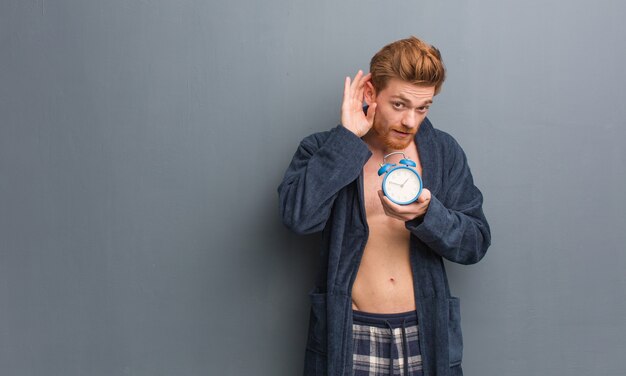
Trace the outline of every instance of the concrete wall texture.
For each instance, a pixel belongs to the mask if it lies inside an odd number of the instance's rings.
[[[276,188],[301,137],[330,128],[338,124],[343,78],[368,67],[370,57],[387,42],[415,34],[441,49],[449,76],[429,115],[435,126],[454,135],[465,149],[476,183],[485,195],[485,212],[492,226],[493,244],[484,261],[474,266],[448,265],[452,293],[461,297],[465,346],[464,365],[466,375],[624,375],[626,346],[626,221],[625,80],[626,3],[618,1],[372,1],[272,1],[4,0],[0,3],[0,374],[9,375],[301,375],[308,314],[307,293],[313,282],[319,236],[300,237],[289,233],[279,221]]]

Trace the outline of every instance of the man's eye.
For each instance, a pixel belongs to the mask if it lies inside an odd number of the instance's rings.
[[[405,105],[401,102],[394,102],[392,103],[393,107],[398,109],[403,107]]]
[[[417,110],[422,113],[428,111],[429,107],[430,106],[421,106],[423,107],[418,107]]]

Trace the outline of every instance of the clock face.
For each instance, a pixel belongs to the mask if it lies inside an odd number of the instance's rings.
[[[422,188],[422,182],[416,171],[410,168],[402,166],[403,167],[397,167],[387,173],[383,182],[383,190],[386,196],[394,202],[398,204],[409,204],[417,199]]]

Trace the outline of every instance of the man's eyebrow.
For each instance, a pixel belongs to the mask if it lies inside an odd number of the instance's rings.
[[[392,95],[391,98],[395,98],[400,99],[410,104],[412,104],[412,101],[408,98],[404,96],[401,94],[394,94],[396,95]],[[420,105],[422,106],[426,105],[431,104],[433,103],[432,99],[429,99],[425,101]]]

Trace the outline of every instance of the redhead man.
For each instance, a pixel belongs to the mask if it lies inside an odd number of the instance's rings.
[[[323,231],[320,269],[311,296],[311,313],[305,360],[305,375],[353,375],[357,376],[408,375],[440,376],[461,374],[462,342],[459,299],[450,294],[443,258],[461,264],[472,264],[481,260],[490,244],[490,230],[482,209],[483,196],[474,183],[465,154],[457,142],[448,134],[433,127],[426,115],[445,78],[445,71],[439,50],[417,38],[411,37],[388,44],[372,58],[368,75],[359,71],[353,79],[346,77],[341,112],[341,124],[331,130],[311,135],[302,140],[278,189],[282,219],[286,226],[300,235]],[[416,163],[415,168],[421,176],[424,188],[416,201],[401,206],[385,196],[381,188],[382,179],[377,173],[385,156],[393,152],[401,152]]]

